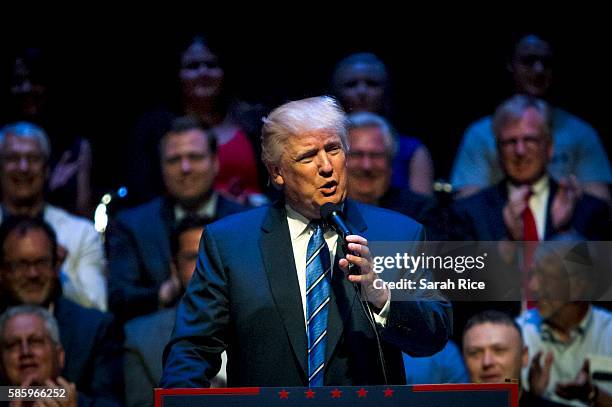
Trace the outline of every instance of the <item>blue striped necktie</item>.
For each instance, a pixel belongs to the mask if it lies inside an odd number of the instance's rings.
[[[324,231],[321,222],[311,222],[310,226],[315,230],[308,242],[306,268],[306,321],[308,341],[308,363],[309,387],[324,386],[324,373],[325,351],[327,339],[327,325],[330,296],[330,284],[331,266],[329,250],[324,238]]]

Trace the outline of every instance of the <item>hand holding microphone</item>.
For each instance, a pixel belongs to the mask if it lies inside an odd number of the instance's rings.
[[[348,273],[347,277],[350,282],[359,283],[365,290],[366,297],[376,308],[382,308],[387,301],[388,297],[388,290],[381,290],[373,288],[373,282],[377,277],[373,270],[372,263],[372,257],[369,249],[367,240],[363,237],[352,233],[342,218],[342,213],[340,207],[331,203],[327,203],[322,206],[320,212],[322,217],[328,224],[334,228],[342,242],[343,249],[347,256],[339,261],[339,265],[344,271]]]
[[[345,254],[359,257],[358,253],[354,252],[349,249],[349,243],[347,237],[353,234],[342,218],[342,212],[339,205],[331,203],[325,203],[320,209],[321,218],[327,222],[337,233],[341,242],[343,251]],[[348,265],[348,274],[359,275],[362,273],[356,268],[354,263],[350,262]],[[367,244],[366,240],[365,244]]]

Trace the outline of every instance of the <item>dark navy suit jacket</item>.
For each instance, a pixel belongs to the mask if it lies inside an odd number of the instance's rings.
[[[83,307],[61,296],[54,304],[54,315],[57,321],[62,344],[66,355],[64,368],[61,374],[69,381],[75,383],[79,393],[78,406],[119,406],[123,397],[122,374],[122,354],[120,334],[113,321],[112,315],[95,310]]]
[[[509,239],[508,232],[503,219],[503,209],[508,200],[507,185],[505,180],[471,196],[456,202],[454,209],[458,223],[453,237],[458,240],[481,241],[497,241]],[[506,267],[499,267],[486,273],[488,287],[497,287],[500,296],[499,301],[492,302],[472,301],[460,301],[454,303],[454,325],[462,328],[471,316],[486,309],[495,309],[510,313],[515,316],[520,312],[521,306],[520,301],[509,301],[508,299],[520,298],[520,280],[517,276],[518,269],[514,263]],[[569,226],[589,240],[607,240],[610,233],[608,207],[605,202],[589,195],[585,194],[576,204],[573,216]],[[551,205],[558,188],[557,184],[551,177],[549,199],[547,205],[546,225],[544,240],[550,240],[556,233],[552,226],[551,215]],[[453,338],[457,341],[461,341],[461,330],[457,330]]]
[[[228,386],[307,386],[307,339],[301,298],[284,204],[279,202],[270,207],[256,209],[228,217],[206,227],[202,238],[196,270],[185,295],[179,305],[173,338],[165,349],[164,370],[161,382],[162,387],[207,387],[220,366],[220,353],[227,348],[228,356]],[[339,245],[336,256],[328,321],[328,339],[326,351],[325,385],[360,385],[383,383],[375,338],[356,297],[353,285],[347,281],[337,264],[341,251]],[[449,303],[442,301],[392,301],[386,327],[380,330],[390,383],[405,383],[401,349],[415,356],[433,354],[445,345],[451,328]],[[423,228],[411,219],[391,211],[346,200],[344,209],[347,222],[353,231],[371,241],[417,241],[422,239]]]
[[[503,218],[503,209],[508,200],[506,181],[504,180],[496,185],[483,190],[467,198],[458,201],[455,207],[456,212],[461,221],[460,230],[458,238],[465,240],[494,241],[502,240],[508,237],[507,230]],[[574,214],[570,222],[571,227],[577,232],[589,240],[608,240],[609,234],[609,214],[607,204],[603,201],[587,194],[583,194],[582,198],[576,203]],[[551,178],[549,199],[547,205],[547,212],[545,236],[545,240],[552,238],[556,232],[553,230],[551,218],[551,207],[552,201],[558,189],[557,183]]]
[[[120,212],[117,216],[107,235],[107,248],[109,264],[109,309],[122,320],[158,311],[158,292],[161,284],[170,277],[169,265],[171,260],[170,237],[174,221],[173,204],[168,198],[157,198],[140,206]],[[246,208],[219,196],[216,211],[216,219],[244,210]]]

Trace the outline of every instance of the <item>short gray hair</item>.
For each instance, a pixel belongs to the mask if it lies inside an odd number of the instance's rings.
[[[30,305],[21,305],[8,308],[0,317],[0,345],[3,341],[7,323],[13,318],[20,315],[36,315],[42,319],[52,341],[56,345],[60,345],[60,338],[58,325],[56,320],[50,312],[46,309],[38,306]]]
[[[322,130],[329,130],[339,135],[344,151],[348,150],[346,120],[346,115],[334,98],[327,96],[320,96],[289,102],[282,105],[273,110],[264,120],[261,139],[262,145],[262,161],[268,166],[279,162],[285,144],[290,137],[295,137],[307,132]]]
[[[29,122],[21,121],[23,122],[18,122],[9,124],[0,129],[0,152],[4,150],[5,139],[9,135],[17,137],[37,140],[44,156],[47,161],[49,159],[51,151],[50,142],[47,134],[41,127]]]
[[[395,134],[387,120],[385,120],[382,116],[369,112],[359,112],[348,115],[348,133],[352,130],[364,128],[378,128],[381,132],[384,142],[386,151],[390,159],[394,157],[397,151],[397,141]]]
[[[544,132],[548,138],[552,138],[552,109],[548,103],[541,99],[519,94],[508,99],[498,106],[494,114],[492,122],[493,131],[496,137],[499,138],[502,130],[509,125],[520,121],[526,110],[532,108],[539,112],[543,119],[545,124]]]

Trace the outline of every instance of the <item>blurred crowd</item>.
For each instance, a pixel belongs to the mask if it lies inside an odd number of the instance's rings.
[[[5,90],[9,103],[1,109],[0,141],[0,384],[62,386],[71,388],[70,405],[153,406],[153,392],[161,377],[163,349],[172,332],[176,307],[195,268],[202,228],[219,218],[273,202],[280,194],[271,187],[261,158],[260,133],[263,118],[273,106],[236,99],[226,65],[228,50],[199,33],[181,45],[174,76],[166,79],[177,90],[169,102],[142,114],[130,131],[130,138],[104,164],[121,168],[122,177],[110,193],[95,181],[96,165],[101,162],[92,140],[53,104],[60,89],[48,70],[49,56],[43,49],[25,48],[14,55]],[[553,49],[546,39],[530,34],[518,39],[508,57],[507,68],[516,88],[490,115],[475,120],[463,133],[448,182],[435,177],[436,161],[424,138],[404,133],[394,122],[404,107],[391,97],[393,84],[388,64],[372,52],[355,53],[337,61],[326,92],[336,98],[347,113],[349,198],[407,214],[425,226],[428,241],[556,241],[554,249],[537,248],[522,259],[516,275],[538,300],[460,303],[454,304],[454,336],[443,351],[426,359],[403,355],[408,383],[521,382],[521,405],[612,405],[612,367],[604,378],[592,374],[593,365],[612,357],[612,316],[608,302],[592,304],[594,281],[612,282],[566,268],[565,258],[576,251],[577,242],[611,240],[610,210],[612,174],[608,156],[598,132],[587,122],[550,102],[553,85]],[[573,288],[566,296],[553,292],[557,283],[570,279]],[[93,222],[99,201],[106,215],[101,224]],[[213,384],[225,386],[224,367]]]

